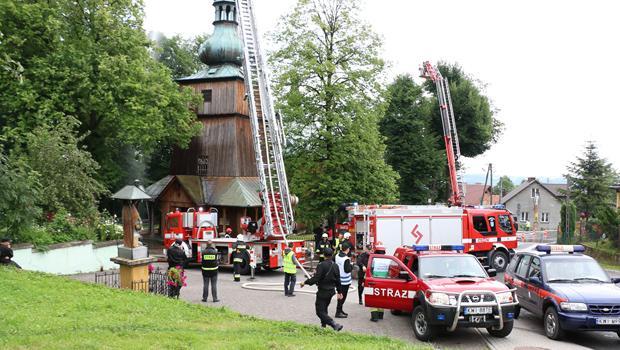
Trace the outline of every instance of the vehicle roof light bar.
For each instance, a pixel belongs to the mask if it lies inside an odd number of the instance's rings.
[[[580,253],[586,252],[585,251],[585,247],[581,245],[537,245],[536,250],[540,252],[545,252],[546,254],[550,254],[553,252],[563,252],[571,254],[575,252]]]
[[[464,250],[464,246],[462,245],[412,245],[411,248],[415,251],[462,251]]]

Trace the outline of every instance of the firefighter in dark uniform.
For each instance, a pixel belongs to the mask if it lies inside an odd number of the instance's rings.
[[[243,239],[243,235],[239,234],[237,237],[237,241],[233,244],[233,252],[232,256],[233,260],[233,274],[235,282],[240,282],[241,270],[241,266],[243,263],[245,254],[247,254],[247,247]]]
[[[322,235],[322,239],[317,243],[316,252],[316,253],[319,257],[319,262],[321,262],[325,260],[324,252],[326,248],[330,248],[331,250],[331,245],[328,239],[328,237],[327,233],[323,233]]]
[[[342,298],[339,269],[335,262],[331,259],[333,252],[331,248],[325,248],[324,253],[326,259],[317,266],[317,269],[313,277],[301,283],[302,289],[306,284],[311,285],[317,284],[318,289],[316,296],[315,305],[316,315],[320,318],[322,327],[331,326],[334,330],[339,331],[344,327],[336,322],[328,315],[328,307],[334,294],[338,293],[338,299]]]
[[[368,268],[369,252],[371,248],[371,245],[367,245],[365,250],[360,254],[356,257],[356,263],[359,267],[358,274],[358,290],[359,304],[363,306],[363,297],[362,299],[363,294],[365,278],[367,269]]]
[[[217,297],[217,281],[219,265],[219,260],[218,253],[217,249],[213,245],[213,243],[210,239],[207,243],[207,247],[203,250],[202,255],[202,265],[203,287],[203,292],[202,301],[207,302],[209,291],[209,285],[211,285],[212,296],[213,298],[213,302],[219,302],[219,299]]]

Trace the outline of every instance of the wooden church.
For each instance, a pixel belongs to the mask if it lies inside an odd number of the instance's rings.
[[[234,0],[214,0],[215,15],[213,35],[200,47],[199,59],[207,66],[197,73],[177,80],[180,85],[192,88],[201,95],[203,100],[196,112],[196,116],[203,126],[202,133],[193,139],[187,149],[173,149],[169,175],[148,187],[146,191],[153,198],[158,209],[162,228],[164,224],[165,214],[176,209],[184,210],[191,207],[216,208],[218,212],[218,232],[223,232],[229,225],[235,233],[239,232],[241,218],[247,216],[257,221],[261,215],[261,201],[259,197],[259,180],[257,173],[251,127],[249,117],[249,108],[245,89],[243,67],[243,44],[238,32],[237,12]]]

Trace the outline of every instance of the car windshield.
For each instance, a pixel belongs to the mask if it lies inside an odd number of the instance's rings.
[[[545,272],[544,276],[547,282],[576,282],[589,283],[593,282],[597,283],[602,282],[611,282],[609,277],[605,271],[600,266],[597,262],[592,259],[584,258],[569,258],[565,259],[547,259],[544,264]]]
[[[466,255],[448,255],[444,256],[437,256],[419,257],[419,277],[423,279],[462,277],[475,277],[486,278],[487,274],[474,256]]]

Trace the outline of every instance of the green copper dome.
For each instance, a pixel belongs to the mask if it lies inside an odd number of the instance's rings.
[[[230,63],[238,65],[243,65],[243,44],[238,34],[237,21],[237,12],[234,0],[215,0],[213,5],[215,9],[214,31],[210,38],[202,45],[199,51],[199,59],[208,66]]]

